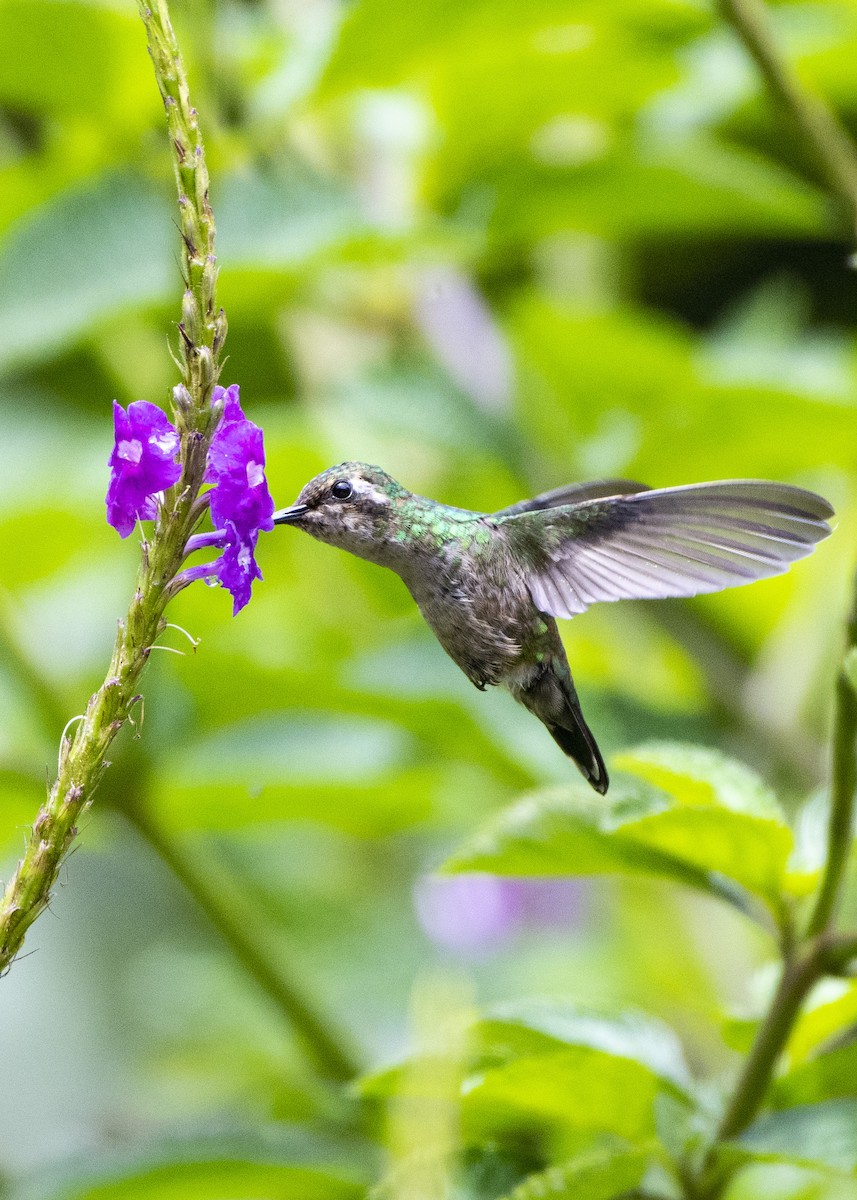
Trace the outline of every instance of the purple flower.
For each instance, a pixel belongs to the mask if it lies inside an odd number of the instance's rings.
[[[224,402],[223,415],[213,438],[208,456],[205,481],[214,485],[210,497],[211,518],[215,528],[224,528],[231,520],[246,539],[262,530],[269,531],[273,529],[274,504],[265,479],[265,457],[262,429],[246,418],[240,405],[238,384],[227,388],[215,387],[213,394],[213,403]]]
[[[579,879],[551,878],[513,878],[480,873],[468,873],[454,876],[424,876],[417,884],[413,895],[419,924],[435,944],[464,955],[484,954],[498,947],[522,930],[572,926],[580,922],[584,889]]]
[[[432,941],[448,949],[462,953],[483,952],[501,943],[520,926],[522,915],[521,898],[516,888],[503,878],[489,874],[475,873],[448,877],[428,876],[420,880],[415,888],[414,899],[418,920]]]
[[[187,569],[181,574],[182,581],[188,583],[198,579],[203,579],[212,586],[218,583],[233,595],[233,617],[250,601],[252,584],[255,579],[262,579],[262,575],[254,556],[257,534],[246,540],[231,519],[222,530],[200,535],[190,540],[187,550],[191,551],[208,546],[220,546],[223,550],[222,556],[212,562]]]
[[[156,495],[177,482],[181,474],[181,465],[175,461],[180,447],[179,435],[162,410],[152,403],[141,401],[130,403],[127,412],[114,400],[114,447],[109,460],[111,473],[106,499],[108,523],[124,538],[131,534],[137,519],[155,519],[157,515]]]
[[[192,537],[187,546],[188,553],[207,547],[219,547],[224,553],[212,563],[186,569],[179,578],[182,584],[201,578],[211,585],[218,583],[233,595],[233,616],[250,601],[252,582],[263,577],[255,559],[255,550],[260,530],[272,531],[274,506],[264,473],[265,459],[262,430],[246,418],[240,406],[238,385],[227,388],[215,387],[212,402],[224,404],[222,416],[210,446],[204,480],[213,485],[209,493],[211,518],[215,528],[213,532]]]

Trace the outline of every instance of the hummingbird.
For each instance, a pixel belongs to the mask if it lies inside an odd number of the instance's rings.
[[[819,495],[797,487],[765,480],[733,480],[654,489],[624,479],[567,485],[491,513],[457,508],[412,493],[378,466],[347,461],[322,472],[305,485],[294,504],[273,514],[274,524],[292,525],[317,539],[398,573],[444,650],[478,689],[500,685],[544,724],[552,737],[597,792],[605,795],[610,780],[598,745],[584,718],[555,618],[572,618],[596,602],[693,596],[742,585],[783,572],[831,532],[832,507]]]

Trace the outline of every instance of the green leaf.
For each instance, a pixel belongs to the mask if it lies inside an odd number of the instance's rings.
[[[30,360],[69,343],[93,324],[119,311],[145,305],[168,294],[175,278],[171,233],[172,213],[164,198],[138,179],[118,175],[61,195],[27,222],[17,225],[0,245],[0,370]]]
[[[477,1134],[534,1120],[577,1130],[606,1131],[635,1141],[655,1134],[657,1126],[657,1103],[666,1096],[684,1111],[692,1107],[687,1091],[689,1080],[678,1039],[666,1026],[644,1015],[626,1012],[610,1016],[559,1002],[543,1001],[498,1006],[478,1022],[473,1033],[479,1061],[464,1083],[463,1112],[466,1125]]]
[[[815,985],[792,1026],[787,1045],[788,1059],[793,1070],[800,1065],[820,1061],[811,1057],[829,1042],[850,1032],[857,1023],[857,983],[844,979],[827,977],[821,980]],[[781,973],[776,964],[768,963],[755,974],[753,993],[755,1002],[751,1013],[729,1016],[723,1024],[723,1036],[729,1046],[743,1053],[748,1051],[759,1027],[761,1013],[765,1012],[771,1001]]]
[[[546,790],[529,796],[494,819],[445,863],[444,871],[483,871],[511,875],[579,875],[617,873],[649,874],[684,884],[726,899],[748,913],[753,909],[746,892],[755,893],[777,910],[780,900],[780,888],[791,844],[790,829],[778,821],[724,808],[718,804],[686,804],[646,783],[616,779],[605,803],[579,787]]]
[[[752,1157],[768,1160],[783,1160],[792,1163],[819,1163],[836,1170],[851,1172],[857,1171],[857,1099],[828,1101],[818,1104],[787,1109],[762,1117],[731,1144]]]
[[[414,764],[411,740],[404,730],[390,722],[344,714],[332,715],[289,710],[221,727],[189,744],[185,743],[159,764],[151,800],[173,828],[229,829],[260,821],[313,819],[356,834],[375,835],[408,826],[425,819],[432,809],[431,798],[438,772],[430,766]],[[403,803],[398,788],[407,791],[407,803]]]
[[[847,471],[857,452],[857,429],[850,400],[821,400],[817,394],[805,395],[797,385],[775,388],[748,381],[725,383],[710,376],[701,349],[686,329],[659,313],[618,305],[605,311],[563,306],[534,291],[524,291],[510,310],[507,327],[526,372],[522,378],[522,397],[532,435],[550,456],[556,478],[590,478],[592,470],[628,472],[648,483],[676,483],[747,475],[787,479],[797,471],[838,463]],[[667,451],[678,427],[682,429],[681,457],[670,461]]]
[[[795,1023],[788,1044],[789,1053],[793,1064],[804,1061],[823,1044],[857,1024],[857,982],[843,979],[826,978],[817,984]]]
[[[570,227],[592,236],[634,242],[668,234],[688,238],[727,234],[731,237],[778,232],[805,237],[825,228],[826,214],[824,195],[770,160],[710,137],[682,142],[680,154],[671,148],[640,156],[637,146],[620,146],[610,154],[592,155],[597,161],[548,165],[529,163],[520,171],[500,178],[498,200],[489,228],[498,248],[524,237],[548,237],[563,233]],[[607,132],[601,138],[609,144]]]
[[[685,1089],[689,1084],[689,1076],[678,1038],[668,1026],[644,1014],[626,1011],[615,1015],[605,1015],[559,1000],[535,999],[496,1005],[478,1022],[474,1031],[480,1054],[489,1062],[505,1061],[521,1055],[553,1050],[562,1045],[584,1046],[635,1061],[647,1067],[662,1079]]]
[[[776,905],[783,889],[787,863],[793,847],[793,834],[774,795],[751,769],[709,748],[667,743],[650,743],[616,756],[615,765],[665,790],[677,803],[669,811],[640,821],[631,834],[635,839],[673,854],[704,869],[719,872]]]
[[[783,1163],[754,1163],[739,1171],[728,1183],[722,1194],[722,1200],[857,1200],[857,1182],[850,1178],[827,1171],[814,1170]]]
[[[120,173],[67,191],[39,210],[32,218],[13,227],[0,245],[0,370],[37,359],[72,342],[118,313],[168,301],[175,293],[178,275],[174,255],[174,213],[163,194],[138,176]],[[305,171],[296,173],[285,182],[257,174],[225,176],[218,186],[218,249],[229,261],[229,284],[242,269],[289,272],[360,230],[355,208],[343,189]]]
[[[262,268],[268,271],[295,267],[351,237],[368,232],[365,219],[361,216],[352,192],[330,179],[310,171],[296,160],[276,174],[242,172],[224,176],[219,182],[217,199],[218,255],[232,270]]]
[[[654,1191],[657,1187],[659,1196],[669,1196],[676,1193],[651,1153],[634,1150],[617,1150],[604,1153],[594,1153],[531,1175],[506,1196],[505,1200],[611,1200],[640,1188]]]
[[[786,824],[783,812],[774,794],[754,771],[743,764],[711,748],[670,742],[649,742],[615,756],[614,763],[619,769],[636,775],[668,792],[682,805],[694,807],[720,806],[731,811],[775,821],[782,825]]]
[[[0,103],[19,109],[33,109],[50,113],[86,113],[114,126],[119,121],[147,123],[158,109],[157,94],[152,85],[150,67],[141,51],[140,29],[133,13],[102,4],[49,0],[33,3],[26,0],[4,0],[0,5],[0,44],[15,50],[5,55],[0,80]]]
[[[857,1040],[798,1064],[775,1082],[772,1094],[773,1101],[777,1107],[786,1108],[801,1105],[814,1104],[826,1100],[847,1097],[857,1097]]]
[[[462,1111],[464,1124],[471,1137],[480,1138],[501,1131],[536,1125],[609,1132],[631,1140],[647,1139],[656,1133],[655,1104],[661,1086],[656,1076],[640,1063],[584,1046],[573,1046],[555,1052],[517,1058],[500,1067],[476,1072],[465,1078]]]
[[[666,1094],[684,1108],[690,1107],[686,1069],[676,1037],[662,1024],[639,1014],[607,1016],[559,1002],[541,1002],[499,1006],[475,1023],[471,1031],[472,1059],[462,1087],[462,1115],[466,1136],[477,1141],[499,1131],[533,1124],[610,1133],[633,1140],[654,1136],[656,1129],[656,1101]],[[362,1081],[363,1094],[386,1097],[411,1093],[415,1080],[432,1079],[431,1071],[414,1073],[404,1064],[378,1073]]]
[[[155,1143],[125,1153],[105,1154],[99,1159],[91,1153],[18,1184],[9,1200],[258,1200],[357,1200],[366,1193],[358,1174],[339,1151],[324,1150],[312,1139],[274,1133],[267,1140],[263,1135],[227,1134],[221,1137]]]

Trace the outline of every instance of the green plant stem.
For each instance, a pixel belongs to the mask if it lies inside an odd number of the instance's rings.
[[[765,1097],[774,1069],[804,1000],[813,986],[826,971],[825,944],[822,938],[806,943],[784,967],[781,979],[766,1016],[760,1028],[741,1076],[725,1112],[718,1130],[718,1142],[737,1136],[753,1120]]]
[[[201,484],[204,465],[204,445],[202,459],[192,448],[185,465],[185,488],[162,513],[151,545],[144,542],[136,589],[125,619],[120,622],[106,679],[89,701],[72,738],[64,733],[61,741],[57,777],[33,825],[26,851],[0,901],[0,971],[6,970],[19,950],[29,927],[47,905],[61,863],[77,834],[77,823],[88,806],[108,764],[106,755],[113,740],[128,718],[138,698],[137,687],[152,648],[165,627],[164,611],[168,598],[168,586],[181,566],[185,544],[194,524],[190,504]]]
[[[715,1142],[702,1168],[702,1178],[713,1173],[718,1142],[736,1137],[754,1120],[765,1098],[774,1071],[805,998],[819,978],[848,969],[857,953],[857,934],[835,935],[833,928],[842,893],[853,839],[855,787],[857,783],[857,700],[846,660],[857,642],[857,578],[848,622],[845,653],[836,681],[832,763],[831,804],[827,835],[827,856],[818,895],[805,933],[785,960],[780,982],[722,1118]],[[781,57],[772,33],[768,13],[762,0],[720,0],[721,11],[734,27],[756,63],[773,98],[801,130],[823,170],[832,192],[848,205],[853,225],[857,225],[857,151],[835,115],[821,100],[805,91],[792,67]]]
[[[273,966],[269,948],[256,932],[258,917],[251,911],[227,874],[194,855],[184,846],[163,831],[151,815],[141,807],[130,804],[119,810],[143,839],[182,883],[246,971],[289,1019],[310,1058],[323,1076],[338,1081],[348,1081],[358,1073],[357,1065],[339,1037],[308,1001],[296,981],[289,978],[281,965]]]
[[[855,793],[857,789],[857,697],[845,661],[857,641],[857,578],[854,580],[852,608],[847,624],[845,655],[837,676],[835,693],[836,697],[832,749],[832,770],[830,812],[827,834],[827,856],[821,885],[808,928],[809,936],[831,928],[841,896],[853,844]]]
[[[835,688],[836,703],[832,751],[831,805],[827,834],[827,855],[820,888],[807,929],[790,958],[785,962],[782,977],[721,1121],[716,1141],[703,1170],[711,1168],[717,1143],[737,1136],[753,1121],[763,1103],[775,1069],[801,1007],[812,986],[827,974],[842,973],[857,956],[857,933],[834,934],[833,926],[841,897],[853,840],[855,787],[857,783],[857,698],[844,662],[857,640],[857,581],[855,577],[853,607],[847,623],[846,645]]]
[[[781,54],[775,40],[768,11],[762,0],[720,0],[720,8],[725,18],[735,29],[757,66],[773,98],[801,132],[822,171],[831,190],[848,208],[852,238],[857,237],[857,152],[848,134],[834,113],[823,100],[805,89],[793,68]]]
[[[182,386],[174,393],[177,426],[181,434],[182,479],[166,494],[151,544],[143,540],[136,589],[124,620],[120,621],[107,676],[78,719],[73,737],[62,734],[56,779],[35,821],[24,854],[0,901],[0,972],[6,970],[21,947],[28,928],[47,905],[60,865],[76,836],[78,823],[108,765],[106,755],[115,736],[128,719],[138,698],[137,687],[153,646],[166,626],[164,611],[170,597],[170,585],[182,565],[186,542],[201,516],[196,501],[203,479],[209,438],[217,419],[210,402],[226,326],[222,314],[215,312],[214,295],[217,274],[214,250],[214,223],[208,199],[208,175],[195,112],[189,101],[186,77],[164,0],[154,0],[151,6],[141,6],[157,81],[164,100],[176,174],[186,285],[179,328]]]

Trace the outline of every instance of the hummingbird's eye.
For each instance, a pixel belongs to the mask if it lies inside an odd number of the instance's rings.
[[[345,500],[351,497],[353,491],[352,484],[346,480],[338,480],[331,486],[331,493],[332,497],[338,500]]]

